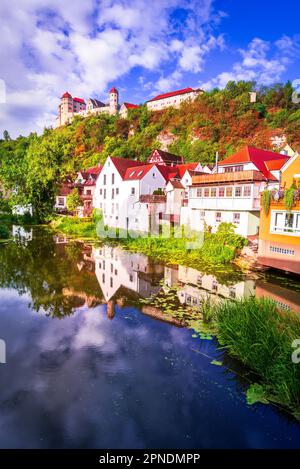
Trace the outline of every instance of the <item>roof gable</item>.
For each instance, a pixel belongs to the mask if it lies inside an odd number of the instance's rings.
[[[173,164],[175,166],[179,164],[183,164],[184,160],[182,156],[173,154],[170,153],[162,150],[157,149],[153,151],[148,159],[149,164],[150,163],[155,163],[157,158],[164,162],[163,163],[172,165]]]
[[[123,179],[128,168],[140,166],[144,166],[146,164],[143,162],[141,162],[133,160],[117,157],[109,157],[112,162],[122,178]]]
[[[219,163],[219,166],[224,166],[252,162],[256,167],[267,179],[276,180],[267,167],[266,162],[273,160],[284,160],[284,155],[270,151],[264,150],[249,146],[245,146],[234,154],[225,159]]]

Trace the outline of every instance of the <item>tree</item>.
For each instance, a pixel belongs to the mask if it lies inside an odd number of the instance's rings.
[[[79,195],[77,187],[76,189],[75,187],[67,197],[67,208],[69,212],[73,212],[80,206],[82,206],[82,201]]]
[[[3,138],[6,142],[7,141],[11,140],[11,138],[8,131],[6,130],[4,130],[3,133]]]

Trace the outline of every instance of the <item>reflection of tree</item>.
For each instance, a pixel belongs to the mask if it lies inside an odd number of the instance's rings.
[[[88,271],[83,268],[79,271],[77,264],[83,259],[80,249],[80,244],[74,242],[70,245],[56,245],[51,235],[45,231],[36,230],[34,238],[26,246],[16,242],[12,242],[0,248],[0,288],[15,288],[21,295],[28,292],[31,296],[32,301],[30,306],[38,312],[42,307],[48,315],[59,318],[73,313],[75,308],[83,305],[89,297],[93,298],[92,305],[99,304],[102,300],[102,294],[95,276],[92,272]],[[73,293],[66,295],[66,290]]]

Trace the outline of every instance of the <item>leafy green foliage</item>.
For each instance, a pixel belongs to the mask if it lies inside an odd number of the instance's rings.
[[[8,239],[10,235],[9,230],[6,225],[2,224],[0,224],[0,239]]]
[[[284,204],[287,209],[287,210],[291,210],[293,208],[294,202],[294,197],[295,189],[292,185],[292,187],[288,189],[284,192]]]
[[[279,310],[275,303],[265,298],[250,298],[238,301],[227,301],[221,304],[217,310],[218,338],[221,344],[225,346],[230,354],[238,358],[262,377],[262,384],[265,390],[268,390],[267,399],[279,402],[293,410],[300,408],[300,366],[292,362],[291,356],[293,341],[300,337],[300,318],[294,313]],[[254,400],[254,390],[257,399],[259,389],[255,386],[250,393],[250,399]]]
[[[265,214],[268,215],[270,209],[271,197],[271,191],[267,190],[264,190],[262,194],[262,204]]]
[[[74,188],[67,197],[67,208],[69,212],[74,212],[78,207],[83,205],[82,201],[79,195],[78,190],[77,188]]]

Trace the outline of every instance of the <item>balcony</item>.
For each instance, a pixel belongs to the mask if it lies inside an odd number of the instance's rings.
[[[262,181],[266,181],[266,179],[260,171],[254,170],[247,170],[245,171],[240,171],[228,173],[221,173],[209,174],[193,176],[192,181],[193,186],[203,185],[207,184],[228,183],[228,184],[238,182],[249,182]]]
[[[159,204],[166,203],[166,195],[153,195],[147,194],[149,195],[141,195],[139,201],[142,203],[155,204]]]

